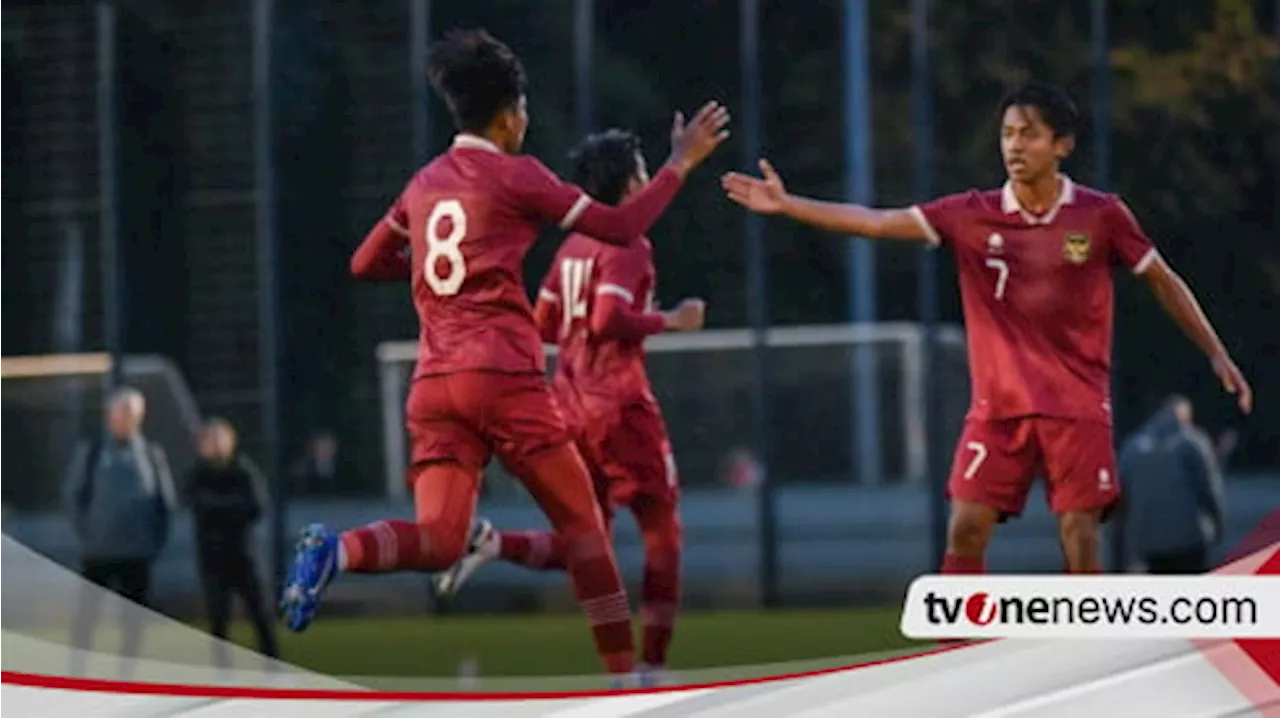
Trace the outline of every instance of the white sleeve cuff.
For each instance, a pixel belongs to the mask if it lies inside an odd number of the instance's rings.
[[[1159,256],[1157,249],[1153,247],[1144,254],[1133,267],[1132,272],[1136,275],[1140,275],[1147,271]]]
[[[557,294],[547,289],[541,289],[539,293],[539,298],[552,303],[559,303],[559,298]]]
[[[597,295],[610,294],[620,297],[630,303],[634,304],[635,300],[634,294],[626,288],[613,284],[601,284],[597,290]]]
[[[592,201],[590,196],[584,193],[575,202],[566,213],[559,223],[560,230],[567,230],[571,229]]]
[[[408,229],[398,222],[395,218],[390,215],[386,215],[384,219],[387,224],[395,231],[400,234],[407,237],[409,233]]]
[[[913,205],[908,210],[911,215],[916,221],[925,235],[928,242],[934,247],[939,247],[942,243],[941,237],[930,223],[923,211],[918,205]]]

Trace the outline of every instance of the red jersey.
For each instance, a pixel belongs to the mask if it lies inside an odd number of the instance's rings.
[[[1037,415],[1111,422],[1110,373],[1113,326],[1113,266],[1122,266],[1138,274],[1146,270],[1158,254],[1126,206],[1117,197],[1075,184],[1064,176],[1059,201],[1047,214],[1037,217],[1022,209],[1009,183],[1001,190],[950,195],[911,209],[933,244],[951,246],[956,257],[966,330],[972,390],[969,418],[983,420]]]
[[[559,345],[555,380],[558,386],[569,389],[589,417],[637,402],[657,406],[644,363],[643,339],[665,329],[665,320],[654,310],[655,272],[650,241],[641,236],[625,247],[608,246],[582,234],[573,234],[562,244],[540,289],[539,301],[549,303],[557,310],[545,313],[543,337]]]
[[[544,373],[544,355],[523,282],[523,262],[543,224],[554,223],[565,229],[578,227],[608,241],[624,243],[647,230],[667,206],[680,186],[680,177],[670,169],[661,170],[645,190],[621,207],[599,204],[575,186],[561,181],[534,157],[505,154],[488,141],[473,135],[458,135],[451,148],[415,174],[384,219],[391,232],[376,228],[351,260],[353,273],[366,278],[410,278],[413,302],[421,323],[416,377],[467,371]],[[407,260],[399,255],[406,243],[410,249]]]

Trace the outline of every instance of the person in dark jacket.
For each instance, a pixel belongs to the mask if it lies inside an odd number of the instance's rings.
[[[264,483],[260,472],[249,460],[237,451],[237,435],[231,424],[224,419],[212,419],[203,429],[199,445],[199,457],[188,478],[191,508],[195,524],[201,578],[204,585],[212,635],[226,639],[232,597],[238,594],[242,598],[258,639],[260,651],[267,656],[276,657],[278,652],[272,623],[251,549],[252,529],[262,513],[265,502]]]
[[[1184,396],[1172,396],[1159,411],[1125,441],[1119,456],[1119,469],[1125,488],[1120,517],[1130,551],[1152,574],[1198,574],[1209,570],[1209,552],[1223,534],[1223,481],[1217,457],[1208,435],[1194,424],[1191,403]]]

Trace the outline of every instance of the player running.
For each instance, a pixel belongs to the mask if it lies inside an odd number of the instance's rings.
[[[525,485],[566,542],[567,565],[578,601],[586,613],[603,665],[615,677],[633,672],[634,661],[628,602],[588,474],[546,384],[543,347],[522,282],[522,262],[544,223],[579,229],[606,242],[626,245],[649,228],[671,202],[686,176],[727,137],[728,111],[712,101],[686,125],[678,114],[672,130],[672,154],[650,184],[620,208],[597,202],[580,188],[562,182],[534,158],[519,155],[528,124],[524,71],[518,58],[502,43],[481,30],[453,32],[429,51],[431,83],[448,105],[459,131],[452,148],[418,171],[350,260],[353,274],[364,279],[401,280],[411,275],[411,295],[421,324],[419,355],[405,408],[412,453],[406,479],[414,489],[415,521],[386,520],[339,534],[317,524],[304,530],[281,602],[290,629],[301,632],[311,622],[324,589],[338,572],[442,571],[456,563],[466,551],[483,467],[495,453],[508,465],[522,465]]]
[[[560,347],[552,389],[577,436],[577,444],[593,476],[608,530],[615,506],[628,508],[633,513],[645,544],[641,609],[644,627],[639,670],[642,686],[661,682],[680,596],[682,529],[677,508],[678,490],[676,467],[661,410],[653,394],[644,363],[644,338],[665,331],[696,331],[703,327],[705,304],[699,299],[686,299],[668,313],[654,311],[655,272],[650,242],[642,235],[623,248],[603,244],[582,233],[574,233],[561,246],[541,287],[534,314],[544,341]],[[572,153],[573,180],[599,201],[617,205],[642,191],[650,180],[637,136],[617,129],[587,137]],[[567,547],[564,537],[551,532],[496,532],[486,519],[477,523],[469,554],[437,580],[438,594],[452,597],[480,566],[496,558],[537,570],[565,570]]]
[[[778,174],[762,159],[763,179],[733,173],[723,176],[722,184],[731,200],[761,214],[778,214],[831,231],[856,236],[913,240],[951,247],[956,257],[967,334],[972,393],[970,409],[955,452],[947,492],[952,503],[943,573],[983,573],[984,554],[995,524],[1022,511],[1036,470],[1046,474],[1046,498],[1055,515],[1069,572],[1100,572],[1099,528],[1120,495],[1111,424],[1110,369],[1113,328],[1112,266],[1122,266],[1145,279],[1163,307],[1208,357],[1225,390],[1236,395],[1241,411],[1251,411],[1252,391],[1182,279],[1166,264],[1121,199],[1077,184],[1058,170],[1072,150],[1079,114],[1064,91],[1034,82],[1009,94],[1002,103],[1001,150],[1009,178],[1002,190],[964,192],[905,209],[881,210],[789,196]]]

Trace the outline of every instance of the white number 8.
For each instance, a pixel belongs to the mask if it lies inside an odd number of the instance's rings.
[[[423,271],[425,281],[435,294],[441,296],[454,296],[460,291],[466,276],[466,264],[460,248],[461,242],[465,236],[467,227],[467,217],[459,200],[450,200],[437,201],[432,210],[425,225],[425,237],[427,248]],[[448,274],[442,278],[436,274],[436,264],[441,257],[447,260],[449,267]],[[449,234],[442,238],[438,237],[439,224],[445,219],[450,219],[452,226]]]

